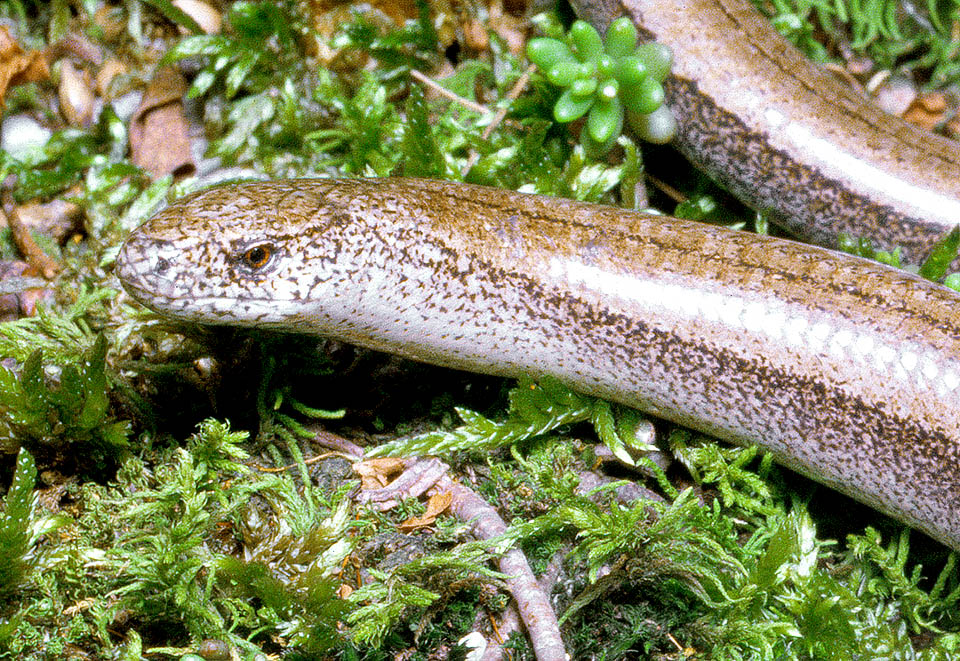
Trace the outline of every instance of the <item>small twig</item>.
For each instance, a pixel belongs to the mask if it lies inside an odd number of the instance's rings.
[[[449,90],[443,87],[417,70],[411,69],[410,75],[439,94],[463,106],[482,114],[493,112],[484,106],[473,101],[460,96]]]
[[[526,87],[532,74],[536,70],[536,65],[531,64],[518,79],[513,87],[505,98],[511,101],[515,100],[522,94]],[[509,104],[499,109],[490,125],[483,131],[482,138],[485,140],[489,138],[493,131],[504,119],[509,109]]]
[[[510,549],[498,561],[500,571],[508,577],[505,582],[513,597],[526,628],[531,645],[538,661],[563,661],[567,659],[556,616],[548,595],[541,589],[523,553],[517,549]],[[493,508],[470,489],[444,476],[437,483],[435,489],[453,494],[450,509],[460,520],[472,522],[475,535],[482,539],[490,539],[507,532],[506,524]]]
[[[352,455],[353,460],[358,460],[364,455],[364,449],[347,439],[331,432],[324,430],[318,430],[313,440],[317,445],[346,454]]]
[[[511,603],[500,615],[500,622],[498,627],[496,619],[492,614],[488,616],[490,623],[497,641],[489,644],[480,661],[503,661],[503,659],[513,659],[513,654],[502,646],[514,632],[521,632],[521,625],[520,616],[515,605]]]
[[[314,456],[304,461],[304,465],[309,465],[331,457],[338,456],[351,461],[355,461],[356,457],[347,453],[337,451],[333,451]],[[289,464],[279,467],[271,468],[256,466],[257,471],[265,473],[277,473],[287,471],[296,468],[299,464]]]
[[[658,189],[664,193],[674,201],[674,202],[679,203],[686,201],[688,199],[686,195],[663,181],[645,172],[645,177]]]
[[[433,458],[426,460],[411,460],[402,474],[385,488],[364,491],[356,498],[361,501],[381,503],[383,499],[398,499],[405,496],[418,495],[431,490],[435,493],[449,493],[452,497],[449,510],[460,520],[472,524],[473,534],[480,539],[491,539],[505,533],[508,527],[496,510],[469,488],[453,480],[446,474],[450,467],[438,459]],[[499,570],[507,576],[505,583],[513,597],[538,661],[566,661],[567,657],[559,630],[557,619],[548,595],[541,589],[523,553],[517,549],[510,549],[498,559]]]
[[[362,448],[343,437],[325,430],[318,430],[312,440],[315,444],[333,450],[313,457],[304,462],[309,465],[323,459],[335,456],[339,456],[349,461],[354,462],[361,458],[364,452]],[[264,468],[258,467],[259,471],[267,473],[283,472],[295,468],[297,464],[292,464],[275,468]]]
[[[532,74],[536,67],[531,64],[525,72],[520,77],[505,98],[512,101],[519,97],[526,87]],[[499,109],[491,122],[482,133],[481,138],[484,140],[488,140],[493,131],[502,123],[509,109],[509,103]],[[480,155],[476,150],[472,150],[464,168],[461,174],[465,177],[476,163],[479,159]]]
[[[411,70],[411,76],[444,97],[476,112],[483,114],[493,114],[490,124],[484,130],[481,136],[483,140],[487,140],[495,129],[504,121],[509,109],[509,105],[503,107],[495,112],[484,106],[454,93],[440,85],[417,70]],[[511,101],[519,97],[528,84],[530,76],[535,69],[535,64],[531,66],[522,74],[505,98]],[[472,168],[480,157],[476,150],[472,150],[462,174],[465,176]],[[520,123],[511,122],[512,125],[522,128]]]
[[[18,209],[11,193],[5,182],[0,198],[6,218],[7,223],[11,230],[14,241],[24,258],[46,279],[51,279],[62,269],[61,265],[46,254],[34,240],[29,230],[21,220]]]
[[[685,649],[677,640],[675,637],[668,632],[665,632],[666,637],[677,647],[678,652],[683,653]]]

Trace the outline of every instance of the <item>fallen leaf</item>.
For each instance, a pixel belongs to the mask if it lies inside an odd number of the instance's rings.
[[[453,496],[451,492],[445,492],[441,493],[437,493],[431,496],[427,505],[427,510],[424,516],[431,516],[435,517],[448,509],[452,501]]]
[[[19,217],[23,225],[31,230],[52,237],[58,244],[63,244],[68,237],[83,230],[84,211],[79,205],[60,199],[55,199],[48,202],[27,202],[18,207]],[[0,227],[6,226],[6,219],[0,214]],[[68,194],[76,191],[72,189]]]
[[[208,4],[199,0],[173,0],[172,4],[192,18],[206,34],[215,34],[221,31],[222,18],[220,12]],[[181,32],[186,32],[181,25]]]
[[[48,79],[50,75],[49,66],[44,52],[35,50],[26,53],[12,36],[6,26],[0,26],[0,109],[4,106],[6,93],[9,88],[26,83],[40,81]]]
[[[942,93],[931,93],[918,96],[902,117],[909,122],[927,129],[932,130],[944,120],[948,105]]]
[[[29,288],[16,293],[0,295],[0,321],[10,321],[35,315],[38,301],[49,305],[53,300],[53,290],[45,288]],[[21,261],[5,261],[0,261],[0,282],[14,278],[38,278],[39,274],[28,263]]]
[[[190,147],[186,119],[184,115],[182,99],[187,90],[187,85],[183,76],[174,67],[160,67],[145,91],[140,104],[130,121],[131,160],[149,172],[154,179],[170,174],[180,178],[193,174],[196,168]]]
[[[431,525],[436,521],[437,517],[449,508],[453,498],[452,493],[448,492],[434,494],[428,501],[426,511],[422,516],[409,518],[398,526],[399,532],[410,532],[416,529],[427,527]]]
[[[69,60],[64,60],[61,65],[60,81],[58,91],[61,113],[70,125],[76,127],[87,127],[92,119],[95,100],[91,84],[86,73]]]
[[[399,474],[405,469],[405,463],[401,459],[389,457],[369,459],[353,464],[353,469],[361,478],[361,486],[362,490],[380,489],[386,486]]]
[[[12,239],[20,252],[35,271],[50,280],[61,270],[62,266],[59,262],[46,254],[36,242],[29,228],[25,226],[19,212],[19,208],[9,190],[0,191],[0,197],[6,222],[11,231]]]
[[[104,98],[112,98],[117,95],[111,93],[111,86],[114,80],[119,76],[126,73],[127,67],[117,59],[108,59],[100,68],[95,77],[95,83],[98,94]]]

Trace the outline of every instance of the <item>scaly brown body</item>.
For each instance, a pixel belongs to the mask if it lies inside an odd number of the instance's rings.
[[[236,324],[320,334],[442,365],[500,375],[552,375],[574,387],[725,438],[762,445],[783,463],[917,527],[957,549],[960,545],[960,295],[894,269],[815,247],[688,222],[581,203],[458,184],[407,179],[376,180],[294,180],[218,188],[180,200],[132,234],[119,257],[119,274],[130,294],[154,310],[199,322]]]

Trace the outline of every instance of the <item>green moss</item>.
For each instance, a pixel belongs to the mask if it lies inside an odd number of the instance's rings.
[[[56,383],[44,371],[42,350],[37,349],[25,360],[20,377],[10,370],[0,367],[0,420],[23,447],[35,451],[65,450],[65,446],[72,445],[71,452],[106,455],[126,446],[130,429],[129,422],[114,420],[109,413],[109,405],[107,377],[105,369],[106,341],[102,334],[80,363],[64,365],[59,371]]]
[[[928,3],[904,12],[898,0],[885,0],[874,2],[835,2],[828,0],[777,0],[771,3],[755,1],[759,9],[767,13],[778,30],[814,59],[825,62],[832,57],[822,43],[824,36],[833,42],[847,44],[854,52],[868,56],[879,69],[914,72],[919,80],[925,81],[925,90],[940,89],[960,80],[960,64],[957,59],[955,37],[951,31],[957,18],[956,2]]]

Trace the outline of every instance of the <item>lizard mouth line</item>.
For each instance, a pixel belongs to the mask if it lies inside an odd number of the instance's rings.
[[[244,297],[233,295],[211,296],[196,296],[188,294],[172,294],[151,286],[140,279],[125,274],[123,278],[124,288],[134,300],[164,316],[172,316],[198,323],[231,324],[266,327],[285,323],[291,316],[291,310],[285,308],[284,304],[293,302],[297,299],[274,297]]]

